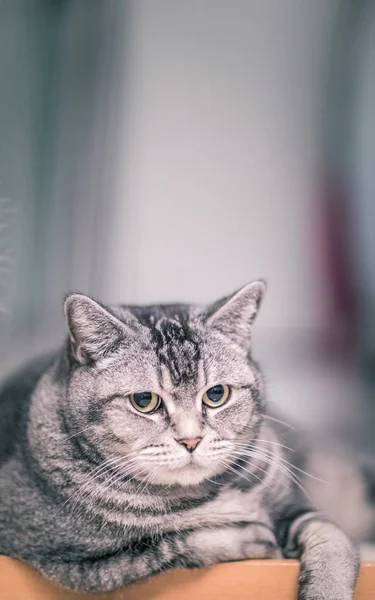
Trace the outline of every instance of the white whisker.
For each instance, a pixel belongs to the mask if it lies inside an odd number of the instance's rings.
[[[292,463],[281,456],[278,456],[277,459],[285,464],[289,466],[302,474],[306,475],[306,476],[322,483],[328,484],[329,482],[318,477],[298,467]],[[259,451],[261,451],[273,457],[271,451],[259,448],[256,444],[250,444],[240,444],[242,447]]]
[[[302,484],[301,480],[285,465],[278,461],[276,457],[272,456],[266,456],[260,452],[254,451],[250,451],[249,456],[262,459],[270,464],[274,464],[278,468],[288,477],[292,480],[299,489],[306,495],[309,500],[311,499],[306,490]]]
[[[79,431],[69,436],[63,438],[64,441],[71,439],[92,428],[96,426],[94,425],[90,425]]]
[[[262,414],[263,418],[283,425],[288,428],[293,429],[291,430],[297,431],[297,429],[292,425],[284,421],[271,416],[270,415]]]

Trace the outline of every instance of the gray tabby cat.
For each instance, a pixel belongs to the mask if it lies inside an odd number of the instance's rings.
[[[173,567],[200,567],[218,562],[255,558],[297,557],[301,560],[299,600],[351,600],[360,562],[355,544],[322,512],[317,511],[304,490],[303,455],[291,469],[287,450],[279,440],[274,421],[266,416],[264,382],[260,369],[251,356],[251,328],[266,288],[263,281],[249,284],[231,296],[209,306],[176,305],[143,307],[123,306],[104,307],[82,294],[71,294],[64,303],[70,337],[58,355],[28,368],[6,383],[0,396],[0,552],[26,561],[61,586],[81,591],[108,591]]]

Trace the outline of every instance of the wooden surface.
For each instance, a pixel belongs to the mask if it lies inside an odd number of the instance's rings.
[[[175,570],[154,577],[131,587],[106,594],[80,594],[62,591],[43,579],[40,574],[24,564],[6,557],[0,557],[0,600],[7,600],[139,600],[266,600],[295,600],[297,596],[297,582],[299,567],[298,562],[290,560],[248,561],[217,565],[206,569],[189,571],[185,570]],[[363,563],[355,598],[359,600],[375,599],[375,563]]]

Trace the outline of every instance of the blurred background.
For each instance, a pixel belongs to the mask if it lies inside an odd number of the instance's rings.
[[[268,294],[257,323],[253,349],[267,372],[270,402],[292,423],[345,440],[354,450],[370,457],[375,455],[375,163],[375,0],[0,0],[0,371],[2,375],[29,357],[56,346],[64,335],[62,303],[65,292],[79,290],[107,302],[209,301],[226,294],[260,275],[269,280]]]

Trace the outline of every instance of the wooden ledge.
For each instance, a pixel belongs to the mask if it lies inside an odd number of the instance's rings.
[[[253,597],[259,600],[296,600],[299,565],[297,561],[287,560],[248,561],[222,564],[200,570],[175,570],[161,574],[128,588],[105,594],[80,594],[61,590],[45,580],[39,573],[21,562],[2,556],[0,560],[0,600],[172,600],[248,600]],[[355,600],[375,600],[375,562],[364,562],[362,565]]]

